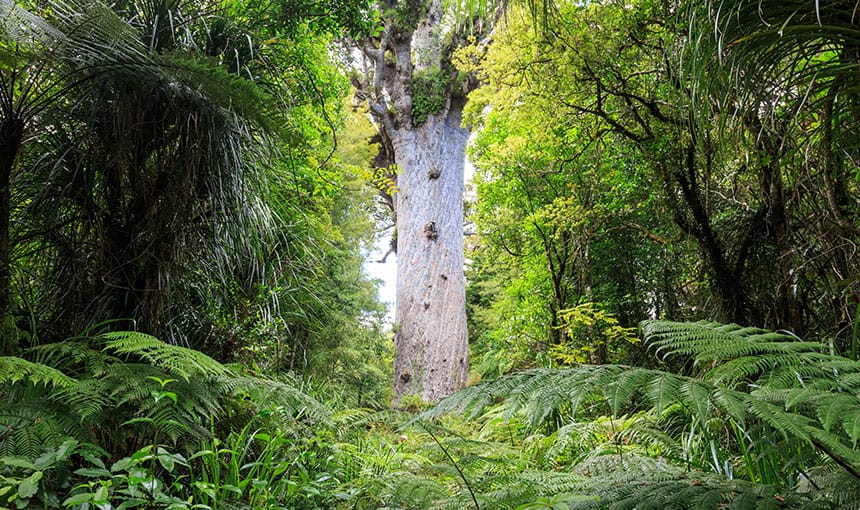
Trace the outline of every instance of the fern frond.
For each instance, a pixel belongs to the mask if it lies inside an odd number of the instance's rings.
[[[411,421],[414,417],[411,413],[395,409],[376,410],[351,408],[336,412],[331,417],[331,421],[336,427],[342,437],[353,433],[361,437],[369,430],[377,429],[396,430]]]
[[[236,375],[233,371],[201,352],[187,348],[168,344],[152,336],[137,332],[113,332],[100,335],[99,339],[103,341],[105,350],[112,351],[120,355],[124,354],[136,356],[156,366],[166,369],[170,374],[188,379],[193,376],[204,377],[224,377]]]
[[[686,453],[684,447],[678,439],[664,430],[659,423],[646,418],[639,420],[633,425],[619,432],[617,439],[620,443],[640,445],[643,456],[646,452],[655,457],[662,457],[670,460],[675,463],[680,464],[690,463],[690,459],[685,457]]]
[[[575,471],[586,477],[586,481],[578,489],[598,496],[600,500],[574,503],[571,508],[653,509],[678,508],[718,508],[727,507],[745,509],[795,508],[800,509],[833,508],[829,502],[814,500],[815,495],[799,493],[771,486],[756,484],[738,480],[730,480],[707,473],[694,471],[690,472],[662,460],[630,455],[598,456],[578,466]]]
[[[796,359],[792,356],[810,353],[820,353],[823,347],[821,343],[802,341],[792,335],[755,328],[704,321],[684,323],[656,320],[642,322],[641,327],[646,343],[659,354],[666,356],[680,355],[692,357],[700,367],[732,360],[758,361],[762,356],[775,355],[769,359],[783,359],[789,362]],[[724,378],[733,372],[725,370]]]
[[[475,485],[478,489],[477,498],[483,508],[515,509],[523,505],[534,503],[541,498],[547,498],[564,495],[577,497],[568,497],[565,501],[569,502],[578,501],[597,501],[596,497],[583,494],[581,490],[583,484],[581,475],[561,472],[550,472],[530,470],[526,470],[516,473],[510,473],[498,476],[488,476],[477,479]],[[463,508],[469,504],[463,500],[457,508]]]
[[[113,401],[104,391],[103,383],[95,379],[87,378],[80,381],[76,384],[53,393],[49,397],[51,401],[58,405],[66,405],[73,409],[77,418],[84,421],[112,407]]]
[[[828,394],[826,399],[819,392],[817,396],[820,400],[815,410],[817,418],[825,430],[830,431],[838,427],[842,427],[844,431],[855,445],[860,433],[860,401],[856,394]]]
[[[13,384],[22,381],[59,387],[68,387],[75,384],[75,380],[57,369],[47,365],[31,362],[21,358],[12,356],[2,356],[0,359],[0,384]]]
[[[94,349],[90,343],[84,340],[69,339],[59,342],[39,345],[25,351],[24,356],[32,361],[53,367],[73,377],[77,378],[98,376],[104,373],[109,363],[118,361],[116,358]]]
[[[549,442],[549,446],[541,456],[549,462],[555,463],[559,459],[570,459],[569,461],[575,463],[583,458],[596,447],[606,442],[607,438],[605,423],[600,420],[590,420],[588,421],[575,421],[563,426],[546,438]],[[534,438],[527,438],[526,443],[533,442]]]
[[[93,415],[92,420],[111,424],[115,427],[133,428],[142,437],[149,437],[153,434],[165,434],[175,443],[180,437],[195,441],[208,436],[207,424],[211,416],[216,416],[222,412],[221,400],[223,396],[217,389],[214,381],[197,377],[188,379],[173,380],[163,388],[159,381],[166,381],[172,373],[158,367],[139,363],[114,363],[103,376],[92,380],[90,391],[107,396],[110,402],[110,406],[100,411],[101,415]],[[168,390],[175,396],[175,400],[156,398],[162,390]]]
[[[544,423],[546,416],[561,413],[570,420],[577,415],[579,403],[600,399],[608,404],[608,409],[615,410],[637,403],[640,410],[653,409],[659,401],[665,409],[667,403],[675,403],[683,407],[695,421],[701,424],[724,421],[725,417],[730,417],[740,425],[756,421],[765,424],[784,438],[797,439],[822,451],[846,469],[855,470],[860,466],[860,453],[852,448],[842,429],[831,424],[831,431],[819,423],[814,415],[799,414],[786,409],[781,401],[769,402],[760,396],[715,385],[707,381],[638,368],[613,366],[581,366],[565,370],[536,369],[506,376],[481,384],[481,389],[457,393],[442,401],[438,407],[428,412],[428,417],[453,410],[462,409],[472,413],[479,413],[486,402],[504,400],[508,415],[518,412],[527,413],[529,427],[536,429]],[[512,391],[511,384],[518,385],[519,391]],[[525,394],[522,388],[529,388],[532,394]],[[853,426],[853,419],[847,425]]]
[[[441,508],[440,503],[448,502],[453,499],[453,495],[449,488],[438,481],[427,477],[413,475],[408,473],[399,473],[399,479],[390,492],[388,503],[396,508],[424,508],[428,509]]]
[[[66,55],[71,64],[131,65],[133,63],[150,63],[147,49],[132,26],[119,17],[116,12],[103,2],[96,0],[54,0],[50,2],[49,21],[55,29],[53,38],[44,41],[57,47],[60,43],[65,47],[62,55]]]
[[[493,403],[504,400],[508,417],[520,411],[527,411],[530,427],[537,427],[546,422],[547,418],[564,410],[572,417],[585,407],[590,408],[597,402],[604,402],[603,412],[632,406],[637,397],[643,397],[650,401],[659,401],[664,406],[671,401],[685,400],[685,392],[690,396],[691,404],[699,405],[701,396],[706,404],[712,387],[698,380],[652,370],[614,365],[593,366],[589,365],[580,365],[565,370],[535,369],[514,373],[467,388],[443,400],[425,415],[432,418],[449,412],[463,412],[472,417],[477,416]],[[672,381],[654,382],[660,379],[667,379]]]
[[[581,475],[568,473],[522,470],[523,471],[500,474],[476,474],[470,477],[470,485],[480,508],[490,508],[502,510],[512,510],[522,505],[535,502],[538,498],[562,495],[578,492],[583,484]],[[458,510],[475,508],[471,493],[460,483],[445,483],[439,478],[430,478],[409,473],[396,473],[391,485],[389,504],[397,508],[444,509]],[[582,500],[594,500],[595,498],[583,495]]]
[[[0,407],[0,455],[17,455],[35,459],[43,446],[57,446],[70,435],[81,438],[90,439],[88,432],[84,429],[71,408],[57,405],[45,398],[45,393],[31,386],[27,388],[19,387],[4,395],[8,398],[7,403]]]
[[[854,477],[846,473],[843,469],[831,464],[811,468],[798,478],[797,486],[805,490],[817,489],[831,494],[831,499],[835,507],[840,509],[860,509],[860,486]]]
[[[238,399],[249,399],[254,402],[262,409],[266,409],[296,419],[303,418],[325,424],[330,418],[332,410],[301,389],[299,384],[286,378],[282,380],[263,378],[245,375],[231,377],[223,377],[218,380],[222,390],[225,394]]]
[[[571,487],[572,493],[600,495],[602,501],[571,504],[572,508],[736,508],[831,508],[852,500],[844,494],[860,494],[860,363],[822,353],[821,344],[801,341],[789,334],[704,322],[690,324],[650,321],[643,324],[647,343],[664,354],[688,356],[701,369],[693,376],[615,365],[581,365],[562,370],[535,369],[511,374],[464,389],[442,401],[423,417],[436,417],[452,411],[474,418],[484,413],[494,421],[503,407],[504,418],[521,424],[534,435],[526,441],[551,458],[556,457],[577,463],[574,472],[587,478],[583,483]],[[579,430],[582,423],[606,414],[609,431]],[[491,476],[505,476],[505,472],[488,473],[489,465],[473,464],[492,491]],[[814,492],[800,482],[796,492],[791,485],[808,477]],[[734,472],[749,479],[732,479]],[[549,436],[538,433],[549,429]]]

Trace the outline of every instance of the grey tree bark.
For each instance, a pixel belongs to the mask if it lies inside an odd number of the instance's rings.
[[[468,135],[459,125],[459,111],[449,111],[448,115],[430,120],[419,127],[400,133],[393,141],[395,157],[401,169],[395,203],[397,222],[397,296],[394,373],[395,398],[409,394],[418,394],[426,401],[436,401],[464,385],[468,374],[468,343],[465,309],[465,282],[463,264],[463,158]]]
[[[394,402],[407,395],[418,395],[424,400],[434,402],[463,386],[468,375],[469,365],[465,305],[465,282],[463,264],[463,200],[464,156],[469,132],[460,125],[465,93],[449,60],[454,44],[442,45],[443,33],[446,29],[441,1],[434,0],[429,4],[410,6],[406,12],[403,4],[391,4],[389,10],[400,9],[399,14],[384,20],[385,26],[379,39],[361,45],[367,64],[363,82],[357,83],[360,93],[365,99],[398,169],[396,176],[397,189],[394,200],[397,247],[397,302],[395,316]],[[429,92],[425,85],[418,87],[418,81],[429,77],[445,91]],[[413,106],[420,103],[420,112]],[[425,95],[417,98],[416,91]]]

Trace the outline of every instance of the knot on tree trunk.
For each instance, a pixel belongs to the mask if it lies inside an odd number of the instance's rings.
[[[438,231],[436,225],[434,221],[430,221],[425,225],[424,230],[424,235],[430,240],[434,241],[438,239]]]

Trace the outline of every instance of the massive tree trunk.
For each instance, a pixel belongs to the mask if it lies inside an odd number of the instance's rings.
[[[464,154],[469,132],[460,126],[465,90],[450,62],[450,55],[457,43],[442,44],[443,32],[451,28],[443,22],[443,2],[433,0],[428,4],[392,3],[387,11],[396,13],[383,20],[384,26],[380,37],[361,45],[368,64],[358,91],[367,100],[382,137],[393,150],[394,162],[397,166],[395,205],[398,274],[395,335],[394,386],[395,402],[407,395],[417,395],[427,401],[436,401],[463,386],[468,374],[468,341],[465,310],[465,284],[463,264],[463,200]]]
[[[400,170],[396,197],[397,253],[397,295],[394,375],[395,398],[414,393],[429,401],[436,401],[463,386],[468,374],[468,345],[465,310],[465,287],[463,263],[463,204],[464,154],[468,134],[459,125],[460,113],[452,109],[447,116],[432,119],[417,127],[397,132],[392,141]]]

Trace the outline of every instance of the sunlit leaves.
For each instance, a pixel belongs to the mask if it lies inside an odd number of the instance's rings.
[[[667,243],[666,209],[659,209],[659,183],[648,174],[650,168],[631,141],[615,131],[610,123],[588,112],[600,104],[613,114],[626,115],[629,106],[617,98],[609,100],[605,90],[595,89],[595,79],[605,80],[605,87],[629,87],[649,97],[654,90],[656,57],[623,39],[612,26],[633,24],[634,14],[611,2],[592,6],[565,6],[546,31],[534,31],[515,9],[484,54],[471,47],[457,55],[462,68],[476,71],[486,85],[471,94],[466,119],[480,127],[471,152],[476,165],[477,202],[472,215],[478,230],[474,283],[484,278],[500,278],[506,283],[494,294],[496,322],[486,322],[488,341],[504,349],[522,342],[562,342],[559,312],[587,301],[602,301],[626,323],[643,312],[648,282],[654,282],[660,266],[642,262],[656,259]],[[657,40],[664,35],[646,22],[642,35]],[[485,321],[494,312],[474,309],[475,317]],[[546,346],[532,351],[539,358]]]

